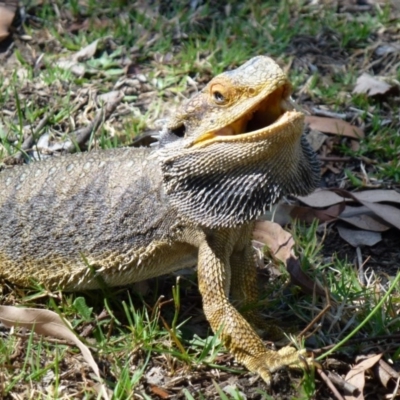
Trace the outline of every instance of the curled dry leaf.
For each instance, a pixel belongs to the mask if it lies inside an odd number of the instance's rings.
[[[55,62],[57,66],[62,69],[69,70],[75,75],[79,77],[83,76],[85,74],[86,70],[85,66],[81,62],[85,61],[93,57],[97,50],[97,47],[100,39],[98,39],[93,42],[70,56],[61,58]]]
[[[158,386],[152,386],[151,389],[152,393],[156,396],[162,399],[168,399],[170,398],[170,394],[165,390],[162,388]]]
[[[291,257],[286,260],[286,268],[290,275],[292,284],[298,286],[302,289],[304,293],[312,295],[314,293],[321,297],[325,297],[326,293],[319,281],[315,279],[310,278],[301,268],[300,262],[296,257]]]
[[[304,292],[309,294],[316,293],[321,296],[325,296],[325,292],[320,284],[316,281],[312,279],[302,271],[299,260],[295,257],[293,249],[294,245],[294,240],[291,234],[283,229],[279,224],[269,221],[257,221],[253,233],[253,239],[264,244],[268,247],[271,257],[284,263],[291,277],[292,283],[300,287]]]
[[[356,85],[352,92],[355,94],[366,94],[371,97],[381,95],[387,94],[395,89],[395,87],[381,80],[366,73],[364,73],[356,80]]]
[[[294,240],[291,234],[283,229],[281,226],[276,223],[269,221],[257,221],[255,227],[253,234],[253,238],[258,241],[264,243],[268,248],[272,256],[276,259],[286,263],[286,260],[292,256],[294,256],[293,249],[294,244]]]
[[[383,385],[383,386],[387,388],[390,381],[394,381],[395,382],[400,379],[400,374],[390,366],[387,362],[382,359],[380,359],[378,363],[375,366],[375,367],[374,371],[377,376]]]
[[[373,355],[363,360],[357,364],[353,366],[353,367],[347,374],[345,380],[359,389],[359,395],[345,395],[345,400],[363,400],[364,398],[363,392],[365,384],[365,371],[371,368],[379,361],[383,354],[376,354],[378,355]]]
[[[33,331],[41,335],[50,336],[65,340],[74,343],[80,350],[85,360],[90,366],[96,375],[100,383],[102,381],[98,367],[88,347],[83,343],[79,339],[73,332],[72,329],[67,322],[62,320],[59,315],[54,312],[47,310],[32,308],[20,308],[12,306],[0,306],[0,321],[5,325],[9,327],[15,326],[18,327],[23,327]],[[106,388],[102,383],[101,385],[101,392],[104,399],[109,400]]]
[[[362,129],[358,127],[354,126],[347,122],[340,119],[314,116],[305,116],[305,122],[309,125],[310,129],[341,136],[345,136],[353,139],[357,139],[364,138],[364,133]]]
[[[76,62],[80,62],[85,61],[91,58],[95,55],[99,41],[99,39],[98,39],[93,42],[87,46],[83,48],[77,52],[72,56],[72,60]]]

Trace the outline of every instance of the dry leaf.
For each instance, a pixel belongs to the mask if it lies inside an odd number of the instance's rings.
[[[302,202],[309,206],[321,208],[348,201],[349,199],[360,203],[366,207],[379,218],[371,217],[376,221],[371,223],[371,230],[382,231],[385,230],[384,226],[393,226],[400,230],[400,209],[391,205],[377,203],[382,201],[400,204],[400,194],[393,190],[371,190],[355,193],[351,193],[345,190],[339,189],[329,190],[319,189],[308,196],[301,197],[303,196],[296,197]],[[366,219],[363,223],[367,223]],[[379,228],[378,222],[381,224]]]
[[[305,122],[309,125],[310,129],[332,134],[349,137],[355,139],[364,138],[364,134],[363,130],[358,127],[352,125],[347,122],[340,119],[314,116],[305,116]]]
[[[343,201],[342,203],[333,205],[326,209],[319,209],[307,207],[296,206],[292,206],[292,209],[290,213],[290,217],[307,223],[312,223],[316,219],[321,223],[326,222],[330,222],[336,219],[341,213],[344,209],[345,205]]]
[[[355,193],[353,193],[354,197],[361,201],[366,201],[375,203],[378,202],[387,202],[400,203],[400,193],[394,190],[386,190],[381,189],[377,190],[367,190]]]
[[[364,400],[363,392],[365,383],[365,371],[371,368],[379,361],[383,354],[376,354],[378,355],[373,355],[355,365],[346,375],[346,381],[358,388],[359,392],[359,396],[351,395],[345,395],[346,400]]]
[[[342,224],[337,224],[337,227],[340,237],[354,247],[364,246],[364,245],[368,246],[372,246],[382,240],[382,236],[379,232],[375,232],[363,230],[354,229],[346,227]]]
[[[384,43],[380,45],[374,51],[377,56],[381,57],[391,53],[400,53],[400,44],[396,43]]]
[[[253,238],[258,241],[264,243],[269,249],[272,256],[277,259],[285,263],[287,259],[295,255],[292,251],[294,245],[294,241],[292,235],[288,232],[284,230],[281,226],[276,223],[269,221],[257,221],[253,233]]]
[[[80,50],[73,55],[72,60],[76,62],[81,62],[89,59],[93,57],[96,52],[98,43],[100,39],[98,39],[93,42]]]
[[[300,263],[298,259],[294,257],[291,257],[286,260],[286,268],[290,275],[291,279],[291,283],[298,286],[302,289],[304,293],[312,295],[314,293],[322,297],[326,297],[326,293],[318,280],[312,279],[302,270]]]
[[[398,229],[400,229],[400,209],[393,206],[379,203],[374,203],[367,201],[361,200],[355,196],[358,195],[346,191],[341,189],[333,189],[336,193],[345,197],[350,198],[356,201],[358,201],[372,211],[378,216],[382,219]]]
[[[170,397],[170,395],[167,391],[160,387],[156,386],[152,386],[151,389],[152,393],[156,396],[160,397],[162,399],[169,399]]]
[[[355,207],[347,205],[344,211],[340,215],[339,219],[360,229],[373,231],[378,232],[383,232],[389,230],[391,227],[391,225],[386,223],[380,218],[375,215],[371,210],[364,206]]]
[[[391,367],[387,362],[382,359],[380,359],[374,370],[375,374],[380,380],[383,385],[383,386],[387,388],[389,383],[391,380],[396,382],[400,377],[400,374]]]
[[[368,202],[364,201],[360,201],[360,203],[367,207],[372,211],[378,216],[390,224],[400,230],[400,209],[397,208],[390,205]]]
[[[304,292],[309,294],[316,293],[321,296],[325,296],[325,292],[320,283],[312,279],[302,271],[299,260],[295,257],[293,252],[294,240],[291,234],[283,229],[281,226],[276,223],[269,221],[257,221],[253,233],[253,238],[267,246],[272,257],[285,263],[287,270],[290,274],[292,283],[302,288]]]
[[[61,58],[54,63],[60,68],[71,71],[75,75],[79,77],[83,76],[85,74],[86,70],[85,66],[81,62],[89,59],[93,57],[97,49],[98,44],[100,39],[97,39],[89,45],[81,49],[81,50],[70,56]]]
[[[71,327],[67,326],[67,322],[62,320],[59,315],[54,312],[47,310],[32,308],[20,308],[12,306],[0,306],[0,321],[5,325],[9,327],[15,326],[18,327],[23,327],[32,330],[38,334],[55,337],[61,339],[74,343],[80,350],[85,360],[90,366],[101,383],[102,381],[98,367],[88,347],[78,339],[78,338],[72,331]],[[109,400],[109,398],[105,387],[102,383],[101,388],[103,399]]]
[[[317,152],[325,142],[327,138],[327,136],[321,132],[317,130],[312,130],[307,134],[306,139],[311,146],[314,151]]]
[[[345,202],[345,198],[334,192],[329,190],[319,189],[314,191],[314,192],[307,196],[299,196],[296,198],[305,204],[311,207],[315,207],[320,208],[329,207],[336,204],[340,203]]]
[[[0,3],[0,42],[9,36],[9,29],[13,21],[18,5],[18,0],[6,0]]]
[[[79,77],[80,77],[84,75],[86,70],[84,65],[80,64],[77,62],[72,60],[66,59],[61,59],[57,61],[56,60],[55,65],[62,69],[66,70],[70,70],[73,74]]]
[[[364,72],[356,81],[356,85],[353,91],[354,94],[366,94],[371,97],[373,96],[382,95],[389,93],[394,87],[385,82],[374,77]]]
[[[109,92],[98,95],[96,99],[98,104],[100,105],[106,103],[113,103],[120,100],[121,95],[121,91],[119,90],[115,90]]]

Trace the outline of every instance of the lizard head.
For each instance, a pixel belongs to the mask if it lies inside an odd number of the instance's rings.
[[[319,165],[315,155],[303,135],[304,115],[295,109],[290,99],[292,88],[286,76],[277,64],[269,57],[259,56],[250,60],[237,69],[222,74],[212,79],[204,89],[196,95],[171,118],[161,133],[158,154],[161,164],[164,187],[172,204],[187,218],[206,227],[230,227],[250,221],[265,213],[271,205],[284,195],[304,195],[310,193],[319,183]]]

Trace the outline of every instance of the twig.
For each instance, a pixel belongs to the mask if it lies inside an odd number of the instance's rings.
[[[393,399],[397,397],[400,383],[400,378],[398,378],[396,382],[396,385],[392,393],[391,398],[393,398]]]
[[[349,162],[355,159],[351,157],[347,157],[329,156],[318,156],[319,160],[323,161],[338,162]]]
[[[348,394],[352,395],[354,396],[359,390],[358,388],[346,381],[338,375],[330,371],[327,371],[327,375],[332,382],[333,383],[339,388],[341,389]]]
[[[343,119],[342,120],[346,118],[346,114],[342,113],[338,113],[326,110],[321,109],[314,107],[312,107],[312,110],[315,115],[319,116],[323,116],[331,118]]]
[[[336,398],[338,400],[345,400],[342,396],[338,391],[332,382],[322,369],[317,368],[317,372],[318,372],[321,378],[327,385],[330,389]]]
[[[327,286],[325,286],[325,293],[327,301],[327,305],[322,309],[316,317],[314,317],[312,321],[302,330],[298,336],[300,337],[305,336],[306,332],[308,332],[316,322],[320,320],[332,306],[331,299]],[[309,334],[309,336],[314,333],[316,330],[315,328],[314,331]]]
[[[41,119],[34,132],[26,137],[21,146],[19,151],[14,155],[15,160],[20,160],[26,152],[28,150],[32,148],[34,144],[36,139],[47,124],[49,119],[52,114],[53,113],[46,113],[42,119]]]
[[[89,139],[92,134],[94,134],[101,125],[105,121],[110,117],[124,96],[122,92],[120,92],[114,101],[107,103],[104,108],[100,109],[97,114],[94,120],[90,124],[83,128],[76,130],[69,135],[77,137],[75,140],[69,140],[64,143],[62,149],[68,152],[73,152],[77,147],[79,148]]]
[[[363,263],[361,250],[359,246],[357,246],[356,251],[357,259],[356,263],[358,264],[358,278],[361,284],[361,285],[365,287],[366,285],[364,273],[364,263]]]

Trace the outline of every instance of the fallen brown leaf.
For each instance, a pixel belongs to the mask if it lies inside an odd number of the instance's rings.
[[[307,196],[298,196],[297,198],[303,203],[311,207],[315,207],[322,208],[331,206],[345,201],[345,198],[334,192],[329,190],[318,189],[314,191],[314,192]]]
[[[334,191],[323,189],[316,189],[314,192],[307,196],[297,196],[298,199],[305,204],[311,207],[326,207],[346,201],[346,196],[342,196]],[[375,190],[368,190],[350,193],[355,200],[362,201],[366,201],[375,203],[380,202],[400,203],[400,193],[394,190],[388,190],[379,189]],[[349,193],[349,192],[343,191]]]
[[[18,5],[18,0],[7,0],[0,2],[0,42],[9,36],[9,29],[13,21]]]
[[[400,208],[386,204],[381,203],[386,202],[400,204],[400,194],[393,190],[370,190],[356,193],[352,193],[342,189],[335,189],[329,190],[319,189],[308,196],[301,196],[297,197],[301,202],[311,207],[323,208],[332,206],[332,205],[350,201],[358,202],[367,208],[370,212],[366,212],[374,221],[369,218],[365,217],[363,222],[358,222],[364,224],[363,229],[370,229],[376,231],[385,231],[386,227],[393,226],[400,230]],[[358,226],[356,219],[361,217],[357,217],[348,222]],[[359,209],[359,215],[365,209]],[[370,222],[370,228],[365,227]],[[371,212],[377,216],[374,217]],[[344,218],[349,217],[345,215]]]
[[[268,248],[272,256],[277,259],[285,263],[287,259],[294,255],[293,250],[294,240],[291,234],[283,229],[279,224],[269,221],[257,221],[253,233],[253,238],[258,241],[264,243]]]
[[[365,383],[365,371],[371,368],[379,361],[383,354],[376,354],[378,355],[373,355],[353,366],[353,367],[347,374],[345,380],[359,389],[359,395],[353,395],[349,394],[345,395],[345,400],[363,400],[364,398],[363,392]]]
[[[357,194],[354,194],[341,189],[333,189],[336,193],[344,197],[352,199],[358,201],[372,211],[379,217],[390,224],[390,225],[395,227],[400,230],[400,209],[390,205],[365,201],[357,198]]]
[[[355,139],[364,138],[364,133],[362,129],[358,127],[352,125],[347,122],[340,119],[314,116],[305,116],[305,122],[309,125],[310,129],[317,130],[326,133],[349,137]]]
[[[295,285],[300,287],[304,293],[312,295],[314,293],[321,297],[325,297],[326,293],[323,288],[319,281],[311,278],[302,270],[301,265],[298,259],[292,256],[286,260],[286,268],[290,275],[291,279],[291,283]]]
[[[382,240],[382,236],[380,232],[374,232],[365,230],[355,229],[347,227],[342,224],[337,224],[337,227],[340,237],[354,247],[365,246],[372,246],[376,244]]]
[[[311,130],[306,137],[306,138],[308,142],[311,146],[314,151],[317,152],[321,147],[323,145],[327,138],[327,136],[321,132],[317,130]]]
[[[85,360],[90,366],[101,383],[102,381],[98,367],[88,347],[83,343],[79,339],[73,332],[67,321],[63,321],[59,315],[49,310],[30,308],[22,308],[11,306],[0,306],[0,321],[8,327],[23,327],[33,331],[41,335],[50,336],[65,340],[74,343],[80,350]],[[101,388],[101,392],[104,399],[109,400],[106,388],[102,383]]]
[[[383,81],[366,73],[364,73],[357,79],[355,88],[353,90],[353,94],[366,94],[371,97],[381,95],[387,94],[394,89],[394,87]]]
[[[326,209],[322,209],[312,208],[308,207],[294,206],[290,212],[290,217],[304,222],[311,223],[316,219],[321,223],[326,222],[330,222],[336,219],[342,212],[345,208],[345,202],[339,204],[335,204]]]
[[[312,279],[302,270],[299,260],[295,257],[293,249],[294,245],[294,240],[291,234],[283,229],[279,224],[269,221],[257,221],[253,233],[253,239],[264,244],[268,247],[271,257],[284,263],[291,277],[292,283],[302,288],[304,292],[309,294],[316,293],[321,296],[325,296],[325,292],[319,282]]]
[[[88,45],[77,52],[72,56],[72,61],[79,62],[85,61],[93,57],[97,50],[98,42],[99,44],[99,39],[96,40]]]
[[[152,393],[157,396],[161,398],[162,399],[166,399],[170,398],[170,394],[167,391],[160,387],[156,386],[152,386],[151,389]]]
[[[354,197],[361,201],[366,201],[375,203],[378,202],[385,202],[400,203],[400,193],[394,190],[386,190],[381,189],[377,190],[367,190],[355,193],[353,193]]]
[[[379,203],[375,203],[364,201],[360,201],[360,203],[367,207],[372,211],[378,216],[390,224],[400,230],[400,209],[389,205]]]
[[[391,367],[387,362],[382,359],[380,359],[378,363],[375,366],[374,372],[380,380],[384,387],[388,388],[387,387],[390,380],[395,381],[396,381],[400,378],[400,374]]]
[[[372,231],[377,232],[383,232],[389,230],[391,227],[391,225],[387,223],[380,218],[375,215],[371,210],[364,206],[355,207],[346,205],[346,207],[340,215],[339,219],[360,229]]]

